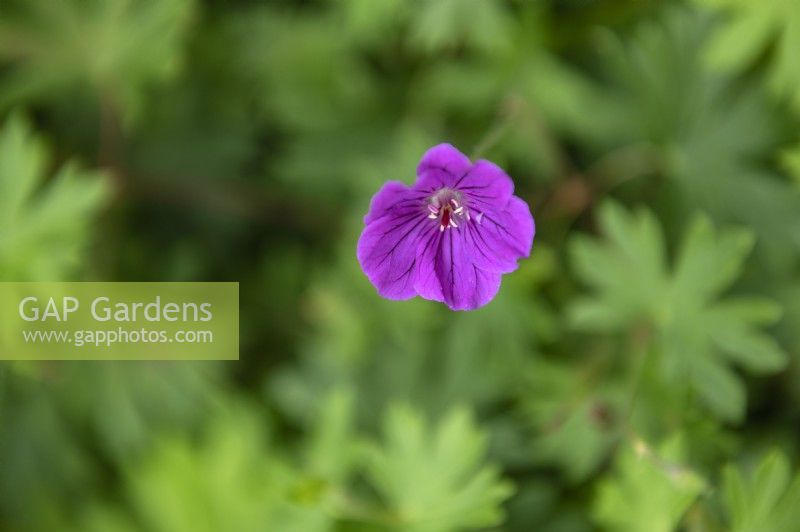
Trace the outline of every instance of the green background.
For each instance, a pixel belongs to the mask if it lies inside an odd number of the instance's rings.
[[[789,532],[800,529],[800,401],[800,2],[793,0],[273,0],[1,0],[0,5],[0,281],[239,281],[241,301],[241,361],[213,363],[151,362],[90,363],[4,362],[0,368],[0,529],[14,531],[382,531],[445,532],[465,529]],[[504,280],[498,298],[478,312],[456,313],[429,301],[390,302],[380,299],[359,269],[354,250],[371,195],[388,179],[413,182],[415,166],[428,146],[449,141],[473,157],[487,157],[507,170],[538,221],[533,255]]]

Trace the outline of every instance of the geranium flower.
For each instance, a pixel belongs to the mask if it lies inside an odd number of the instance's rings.
[[[500,167],[484,159],[474,163],[450,144],[440,144],[427,151],[418,166],[416,183],[411,187],[397,181],[388,181],[372,199],[369,212],[364,218],[365,226],[358,243],[357,256],[363,270],[382,297],[395,300],[404,300],[418,295],[426,299],[443,302],[453,310],[471,310],[481,307],[493,299],[499,289],[502,274],[516,270],[518,259],[529,256],[535,231],[534,221],[527,203],[513,195],[513,181]]]

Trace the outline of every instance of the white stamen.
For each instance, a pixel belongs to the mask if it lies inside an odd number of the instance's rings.
[[[432,213],[434,214],[438,214],[439,210],[438,207],[429,204],[428,206],[428,210]]]
[[[479,212],[476,218],[476,221],[480,224],[482,220],[483,216],[483,212]]]
[[[450,226],[456,228],[458,227],[454,220],[451,218],[449,221]]]
[[[457,214],[461,213],[463,210],[463,206],[459,206],[461,207],[456,208],[453,212]]]
[[[443,232],[445,228],[445,226],[444,225],[440,225],[440,232]]]
[[[429,220],[430,219],[437,219],[439,215],[432,213],[428,215]]]
[[[455,199],[451,199],[451,203],[455,206],[454,207],[458,208],[458,204],[456,200]]]

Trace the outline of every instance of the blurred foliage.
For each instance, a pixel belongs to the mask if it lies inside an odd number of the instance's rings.
[[[751,531],[788,531],[800,529],[799,511],[797,504],[800,499],[800,476],[796,475],[792,480],[789,461],[785,455],[777,450],[763,457],[752,474],[752,478],[745,481],[740,470],[732,466],[726,467],[723,473],[724,479],[723,487],[726,506],[730,519],[730,529],[738,532]]]
[[[595,509],[598,521],[609,529],[653,532],[674,530],[680,523],[684,514],[703,488],[704,481],[694,473],[674,461],[682,458],[680,439],[676,438],[665,442],[663,451],[655,453],[639,441],[634,441],[634,448],[620,451],[616,467],[616,475],[599,483]]]
[[[42,180],[50,162],[47,149],[40,139],[33,135],[27,123],[18,115],[13,115],[0,131],[0,210],[2,217],[0,224],[0,278],[20,280],[49,279],[55,280],[68,279],[70,271],[80,264],[80,251],[88,237],[88,228],[107,194],[107,189],[104,177],[96,172],[82,171],[70,162],[62,166],[49,184],[43,184]]]
[[[4,363],[0,368],[0,529],[18,531],[448,531],[481,529],[558,532],[595,530],[784,532],[797,529],[800,370],[800,8],[794,0],[195,0],[3,0],[0,4],[0,280],[236,280],[241,282],[241,360],[237,363]],[[505,279],[497,299],[475,313],[452,313],[432,301],[382,301],[358,268],[355,246],[370,197],[386,179],[411,181],[423,150],[442,140],[506,167],[537,219],[533,256]]]
[[[127,112],[133,112],[138,106],[142,88],[153,79],[163,78],[173,73],[177,63],[177,48],[181,42],[191,9],[191,0],[145,1],[115,0],[102,2],[75,0],[60,2],[36,1],[6,5],[0,25],[0,56],[7,61],[11,69],[0,93],[0,101],[29,100],[80,87],[96,91],[99,98],[108,98]]]
[[[715,414],[727,420],[738,421],[745,413],[745,386],[723,362],[726,358],[754,372],[774,372],[786,366],[787,356],[773,339],[760,331],[759,326],[774,324],[781,310],[772,301],[743,297],[714,301],[738,276],[744,259],[752,244],[751,234],[741,231],[730,231],[716,237],[707,218],[697,218],[690,226],[671,275],[666,273],[662,235],[653,216],[645,211],[633,218],[612,203],[600,208],[601,227],[609,241],[607,246],[576,236],[572,255],[578,276],[598,291],[597,298],[576,298],[569,309],[570,318],[577,328],[595,331],[614,331],[643,326],[647,335],[652,329],[660,361],[658,375],[671,382],[670,386],[679,396],[685,393],[683,386],[688,385]]]
[[[784,0],[770,0],[759,5],[743,0],[698,0],[699,4],[720,12],[725,18],[725,22],[718,31],[708,49],[709,60],[717,67],[734,70],[743,70],[751,67],[761,54],[765,53],[768,47],[774,45],[769,61],[770,79],[778,94],[788,99],[796,108],[800,108],[800,63],[795,52],[800,44],[800,6],[795,2]]]
[[[430,531],[480,527],[499,524],[503,517],[497,506],[512,493],[512,485],[498,481],[499,472],[488,468],[476,469],[486,449],[486,437],[475,429],[465,410],[456,410],[446,417],[433,435],[427,435],[422,421],[410,410],[396,406],[388,411],[384,428],[385,448],[367,447],[367,474],[379,492],[390,504],[399,526],[405,530]]]

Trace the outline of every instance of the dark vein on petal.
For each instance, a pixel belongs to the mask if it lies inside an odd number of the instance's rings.
[[[507,246],[510,250],[515,252],[519,252],[517,248],[512,241],[510,244],[503,236],[498,234],[497,236],[503,244]],[[485,241],[484,237],[480,231],[476,227],[476,232],[487,247],[489,248],[493,247],[486,241]]]
[[[474,165],[468,169],[456,182],[453,186],[455,188],[472,172],[475,167],[474,168]]]
[[[414,267],[416,264],[416,259],[417,261],[416,257],[412,262],[411,266],[404,272],[391,282],[394,283],[398,281],[402,278],[408,276],[408,275]]]
[[[440,246],[437,245],[434,255],[431,262],[432,262],[431,270],[433,278],[439,283],[441,289],[442,284],[440,279],[436,270],[436,262],[438,259],[439,254]],[[423,246],[422,255],[424,256],[427,250],[431,247],[433,241],[438,238],[439,232],[435,231],[429,235],[427,240]]]
[[[477,307],[479,302],[478,299],[478,292],[479,294],[478,285],[478,273],[477,269],[473,264],[473,269],[475,281],[475,290],[473,294],[472,302],[474,307]]]
[[[423,219],[419,221],[401,237],[389,251],[384,254],[380,262],[375,266],[376,268],[382,265],[385,260],[394,253],[398,246],[407,238],[409,234],[413,231],[426,219]]]
[[[453,239],[451,234],[449,241],[451,243],[449,244],[450,250],[450,278],[452,282],[451,291],[451,296],[454,296],[454,287],[455,283],[454,272],[454,264],[453,243]]]
[[[430,165],[430,164],[426,166],[426,169],[430,169],[439,170],[449,175],[450,177],[455,178],[455,176],[452,171],[447,168],[447,167],[435,165]]]
[[[492,196],[480,194],[476,194],[472,192],[468,192],[467,195],[472,198],[479,198],[492,199],[496,199],[500,197],[498,195],[494,195]]]
[[[472,239],[473,244],[476,249],[491,263],[496,265],[496,262],[484,252],[484,250],[479,246],[475,236],[476,232],[485,246],[486,243],[479,231],[468,225],[468,233]]]
[[[407,214],[399,216],[398,219],[402,219],[403,221],[395,225],[389,229],[382,233],[382,237],[384,237],[390,233],[396,230],[406,224],[410,218],[417,216],[417,215],[421,213],[407,213]],[[422,218],[425,219],[427,218]]]
[[[510,232],[501,224],[500,224],[496,221],[484,213],[484,219],[487,219],[497,227],[507,234],[511,237],[512,241],[517,237]]]
[[[489,184],[488,184],[480,186],[476,185],[463,186],[459,187],[459,190],[483,189],[487,188],[491,185]]]

